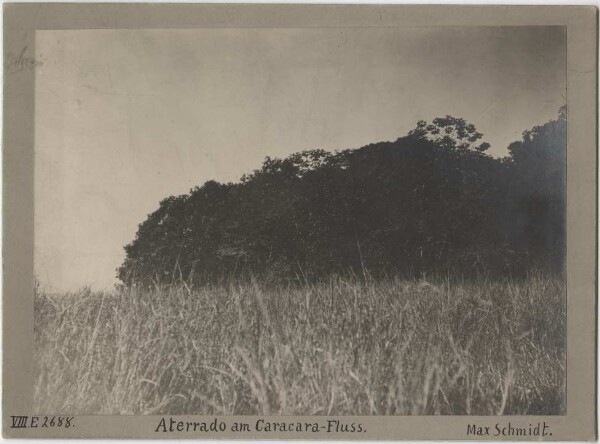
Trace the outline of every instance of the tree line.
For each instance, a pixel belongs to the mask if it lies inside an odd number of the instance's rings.
[[[480,273],[520,275],[537,266],[557,272],[562,271],[565,249],[566,110],[563,106],[556,119],[523,133],[523,139],[510,144],[506,158],[495,158],[486,153],[489,147],[475,127],[463,119],[447,116],[429,122],[419,121],[412,131],[392,142],[379,142],[359,148],[333,152],[322,150],[302,151],[281,159],[267,157],[262,166],[235,183],[220,183],[211,180],[183,195],[167,197],[139,227],[135,239],[125,247],[126,259],[117,271],[118,278],[126,285],[160,285],[180,281],[197,283],[250,274],[271,280],[315,280],[334,274],[350,273],[375,278],[387,275],[419,276],[425,273]]]

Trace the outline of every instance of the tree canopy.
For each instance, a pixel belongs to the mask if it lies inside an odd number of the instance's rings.
[[[458,272],[521,273],[534,265],[561,269],[565,246],[565,189],[566,111],[562,108],[557,119],[525,132],[522,139],[510,145],[508,157],[500,159],[485,154],[490,145],[481,141],[483,135],[463,119],[447,116],[428,123],[420,120],[414,130],[392,142],[381,142],[354,149],[332,152],[317,150],[299,152],[282,159],[267,157],[260,168],[242,177],[238,183],[207,182],[184,195],[167,197],[139,227],[135,239],[125,247],[126,257],[117,274],[124,284],[167,284],[175,281],[206,282],[227,276],[250,273],[277,280],[318,279],[333,274],[353,273],[372,276],[396,274],[417,275],[426,272]]]

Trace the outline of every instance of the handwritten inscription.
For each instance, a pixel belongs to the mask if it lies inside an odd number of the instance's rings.
[[[4,65],[4,70],[6,74],[16,73],[21,71],[25,69],[33,69],[37,66],[41,66],[43,64],[41,62],[37,61],[32,57],[26,56],[27,46],[26,46],[17,54],[10,52],[6,54]]]
[[[70,428],[75,426],[74,421],[74,417],[52,416],[11,416],[10,428]]]
[[[545,422],[531,423],[526,426],[522,426],[518,427],[510,422],[506,423],[497,423],[492,426],[487,426],[475,424],[467,424],[467,436],[474,436],[483,437],[488,436],[492,437],[505,436],[527,437],[531,436],[540,437],[552,436],[549,425]]]
[[[264,418],[260,418],[252,422],[233,422],[227,423],[222,420],[215,419],[208,421],[191,421],[181,420],[171,417],[163,417],[159,421],[154,431],[166,433],[168,432],[205,433],[209,432],[218,433],[227,431],[236,432],[285,433],[289,432],[304,433],[366,433],[366,429],[362,423],[332,419],[311,421],[268,420]]]

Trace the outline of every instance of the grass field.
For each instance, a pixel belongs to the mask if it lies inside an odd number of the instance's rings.
[[[535,275],[523,280],[461,282],[447,280],[362,282],[357,279],[331,279],[328,283],[276,288],[249,282],[189,289],[185,286],[149,291],[128,290],[103,293],[84,291],[72,294],[52,295],[37,290],[35,308],[35,408],[41,413],[84,414],[288,414],[311,415],[430,415],[563,414],[565,410],[565,369],[566,307],[564,287],[559,279]]]

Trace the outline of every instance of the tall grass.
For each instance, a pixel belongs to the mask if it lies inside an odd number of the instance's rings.
[[[566,332],[565,292],[560,280],[536,274],[524,280],[485,281],[407,281],[390,279],[379,283],[333,278],[327,283],[283,287],[263,286],[255,282],[238,282],[192,289],[185,286],[141,291],[134,289],[102,294],[85,290],[74,294],[52,295],[37,291],[35,309],[35,406],[40,413],[171,414],[426,415],[564,414],[565,410],[565,354]]]

